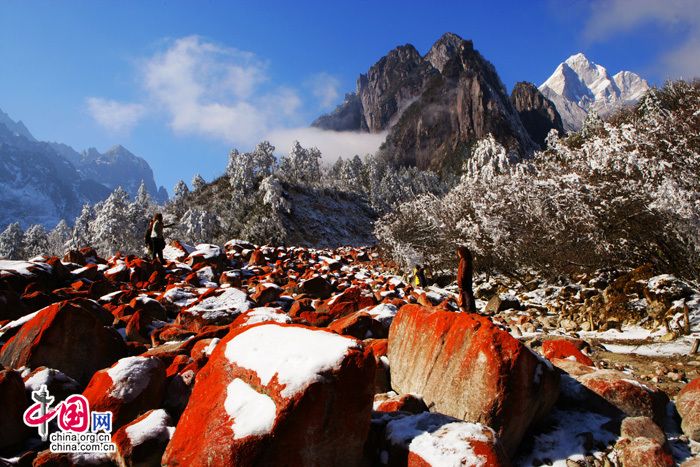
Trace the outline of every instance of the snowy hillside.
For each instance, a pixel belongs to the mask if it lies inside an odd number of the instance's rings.
[[[91,149],[81,154],[65,144],[37,141],[22,122],[16,122],[0,110],[0,166],[3,170],[0,176],[0,229],[13,222],[18,222],[24,227],[34,224],[41,224],[47,227],[53,227],[63,218],[71,223],[85,203],[93,204],[104,199],[118,186],[123,186],[132,197],[136,195],[142,181],[153,198],[159,202],[167,201],[167,193],[164,188],[157,188],[149,165],[145,160],[134,155],[121,146],[116,146],[103,154]]]
[[[612,77],[604,67],[591,61],[581,52],[570,57],[558,66],[554,72],[539,88],[541,92],[555,104],[567,131],[579,131],[587,114],[591,110],[596,111],[600,116],[604,116],[624,106],[636,103],[649,88],[648,83],[636,74],[628,71],[621,71]]]

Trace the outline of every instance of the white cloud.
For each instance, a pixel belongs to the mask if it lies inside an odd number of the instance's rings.
[[[287,88],[279,88],[263,92],[259,89],[268,79],[265,72],[266,64],[249,53],[207,42],[196,36],[190,36],[175,40],[167,50],[150,58],[145,62],[143,71],[144,85],[152,100],[168,114],[170,127],[177,133],[197,134],[238,144],[251,145],[258,141],[262,135],[296,114],[301,102],[295,91]]]
[[[112,100],[95,97],[90,97],[86,99],[87,109],[91,116],[103,127],[112,132],[129,132],[133,127],[146,113],[146,109],[144,105],[136,103],[124,103]]]
[[[304,119],[301,115],[302,101],[296,90],[288,87],[270,85],[266,72],[267,64],[251,53],[212,43],[197,36],[188,36],[169,42],[164,49],[141,62],[141,77],[146,96],[143,104],[123,104],[96,98],[89,99],[90,108],[122,106],[124,121],[129,108],[136,117],[147,108],[151,112],[165,116],[171,129],[177,134],[192,134],[224,141],[244,150],[267,138],[284,154],[296,139],[305,147],[318,147],[329,162],[341,156],[345,158],[374,152],[385,139],[386,134],[374,134],[326,131],[321,129],[300,127]],[[338,100],[340,81],[327,73],[318,73],[304,83],[321,105],[328,107]],[[100,123],[106,118],[102,114],[115,115],[119,112],[91,112]],[[129,124],[134,124],[139,119],[135,118]]]
[[[660,65],[669,77],[677,77],[692,78],[700,75],[700,10],[697,0],[616,0],[602,1],[592,2],[591,13],[584,30],[584,37],[591,42],[603,41],[621,33],[628,32],[650,23],[655,23],[671,29],[680,30],[684,36],[683,42],[662,57]]]
[[[307,81],[307,85],[311,90],[312,93],[318,100],[320,108],[328,108],[336,102],[340,94],[339,90],[340,86],[340,81],[335,77],[327,73],[323,72],[313,76]]]
[[[266,137],[281,153],[285,153],[292,145],[294,141],[298,141],[304,147],[316,147],[322,152],[324,162],[331,163],[340,157],[349,158],[358,155],[362,156],[375,152],[379,147],[386,137],[386,132],[378,133],[340,132],[323,130],[316,128],[295,128],[291,129],[276,130],[270,133]]]

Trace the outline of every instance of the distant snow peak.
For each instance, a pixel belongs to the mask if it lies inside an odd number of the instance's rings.
[[[621,71],[611,77],[606,68],[590,60],[582,53],[576,53],[558,65],[554,72],[539,88],[541,92],[555,104],[567,131],[576,131],[580,129],[587,114],[590,110],[594,110],[600,115],[607,115],[622,106],[635,103],[649,88],[648,83],[638,75],[629,71]]]

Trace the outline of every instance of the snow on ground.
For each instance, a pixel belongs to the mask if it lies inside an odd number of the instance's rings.
[[[407,416],[390,421],[387,425],[386,430],[387,439],[394,445],[408,447],[409,451],[418,455],[430,465],[438,466],[484,466],[486,459],[475,454],[469,442],[471,440],[488,442],[489,438],[484,434],[484,430],[493,431],[481,424],[464,422],[438,413],[425,412],[417,415]]]
[[[311,384],[323,380],[322,373],[335,370],[339,367],[349,350],[360,348],[358,342],[352,339],[325,331],[273,324],[268,324],[251,328],[233,338],[226,346],[225,355],[232,363],[256,372],[263,385],[267,385],[276,374],[279,383],[286,386],[281,393],[283,397],[290,398],[302,391]]]
[[[227,386],[227,396],[225,400],[224,407],[227,413],[233,420],[232,428],[234,433],[234,439],[239,439],[254,435],[263,435],[271,432],[276,418],[276,406],[274,402],[269,396],[259,393],[241,379],[236,378]]]
[[[0,260],[0,271],[9,271],[24,276],[34,276],[37,272],[42,271],[50,274],[53,268],[48,264],[41,262],[32,262],[8,260]]]
[[[603,428],[606,423],[610,422],[610,418],[591,412],[581,412],[569,410],[561,410],[556,408],[551,411],[545,423],[550,422],[552,427],[534,435],[532,448],[515,459],[514,465],[529,466],[551,465],[557,467],[567,467],[567,458],[575,461],[582,460],[588,454],[592,454],[598,458],[602,458],[603,452],[587,450],[585,445],[592,441],[594,445],[608,445],[617,441],[617,436]]]
[[[159,366],[159,362],[157,358],[153,357],[146,357],[134,356],[120,359],[115,365],[107,370],[107,373],[112,380],[112,389],[110,396],[128,403],[138,396],[148,386],[150,379],[150,373]]]
[[[658,342],[641,344],[637,345],[633,344],[624,344],[602,343],[607,351],[615,353],[628,354],[633,354],[652,357],[661,356],[688,355],[691,349],[694,340],[700,336],[696,337],[685,336],[670,342]]]
[[[176,262],[183,259],[196,249],[193,246],[180,242],[180,244],[184,249],[184,251],[178,248],[173,247],[170,244],[166,245],[163,251],[163,257],[167,260]]]
[[[164,409],[158,409],[153,411],[139,422],[129,426],[125,430],[132,446],[137,446],[142,444],[146,441],[152,439],[168,440],[171,438],[175,428],[171,426],[172,420]]]

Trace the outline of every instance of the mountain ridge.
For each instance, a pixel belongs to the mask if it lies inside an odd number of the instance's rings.
[[[589,111],[593,110],[601,116],[607,116],[621,107],[636,103],[649,88],[648,82],[635,73],[623,70],[611,76],[605,67],[592,61],[582,53],[577,53],[569,57],[563,62],[558,65],[552,75],[538,87],[542,94],[553,102],[562,118],[566,131],[579,131]]]

